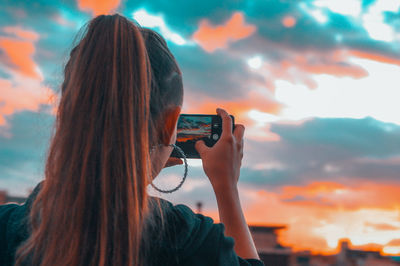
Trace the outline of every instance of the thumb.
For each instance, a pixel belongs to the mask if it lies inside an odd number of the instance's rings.
[[[195,143],[195,148],[201,157],[203,156],[201,155],[203,155],[205,151],[209,149],[210,148],[206,146],[203,140],[200,140]]]

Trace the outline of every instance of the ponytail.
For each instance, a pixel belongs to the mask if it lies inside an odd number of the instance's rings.
[[[45,168],[45,180],[40,192],[34,202],[30,214],[30,236],[17,251],[16,265],[30,264],[47,266],[54,265],[139,265],[143,263],[140,254],[140,246],[145,218],[148,208],[146,187],[151,177],[151,169],[149,154],[150,85],[151,70],[143,37],[138,26],[121,15],[96,16],[89,24],[85,36],[71,52],[69,60],[65,68],[65,79],[61,87],[62,93],[55,124],[55,133],[51,141]]]

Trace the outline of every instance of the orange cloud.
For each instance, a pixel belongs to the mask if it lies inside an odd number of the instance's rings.
[[[8,26],[2,28],[3,32],[13,35],[22,39],[33,41],[37,41],[39,38],[40,37],[39,34],[33,31],[22,29],[21,27],[15,26]]]
[[[400,59],[392,56],[388,56],[376,53],[371,52],[367,52],[356,50],[350,50],[352,51],[348,51],[348,55],[370,60],[377,61],[383,63],[392,64],[400,66]]]
[[[313,182],[305,186],[284,186],[281,191],[280,199],[286,201],[290,204],[306,206],[312,205],[335,209],[340,208],[344,208],[352,210],[368,207],[368,208],[391,209],[395,208],[399,206],[398,197],[400,190],[400,185],[396,184],[386,184],[366,182],[352,186],[345,186],[341,184],[333,182]]]
[[[303,196],[308,198],[318,196],[319,194],[328,193],[334,193],[345,188],[346,187],[342,185],[334,182],[314,182],[302,187],[298,186],[285,186],[282,188],[281,199],[289,199],[293,198],[297,196]]]
[[[396,239],[391,240],[389,243],[386,244],[389,246],[400,246],[400,238]]]
[[[78,6],[80,10],[84,11],[91,12],[93,16],[95,16],[103,14],[109,14],[115,11],[115,10],[120,4],[120,0],[78,0]]]
[[[42,85],[43,78],[39,67],[33,59],[35,52],[34,42],[38,40],[40,35],[35,32],[26,30],[19,27],[3,27],[2,31],[15,37],[0,37],[0,49],[3,51],[5,59],[2,63],[2,70],[10,75],[10,79],[0,79],[0,86],[1,90],[0,97],[0,126],[4,127],[7,126],[6,117],[16,112],[24,110],[38,111],[41,104],[47,104],[56,99],[56,95],[49,88]],[[4,132],[1,132],[4,136],[8,134]]]
[[[366,225],[364,226],[368,226],[373,228],[373,229],[378,230],[387,231],[385,230],[391,231],[400,229],[400,227],[394,226],[390,224],[382,223],[372,223],[368,222],[364,224]]]
[[[215,51],[217,49],[223,48],[227,48],[228,44],[248,37],[256,31],[256,26],[247,24],[245,23],[243,14],[240,12],[235,12],[229,20],[225,24],[216,26],[211,25],[208,20],[203,20],[200,22],[199,29],[193,34],[192,38],[206,51],[210,53]]]
[[[313,51],[304,51],[303,53],[294,55],[288,59],[285,59],[279,62],[273,63],[267,61],[258,69],[252,69],[265,79],[266,85],[272,92],[275,90],[275,80],[285,80],[294,84],[305,84],[309,89],[314,89],[318,86],[311,74],[326,74],[341,77],[350,77],[358,79],[368,76],[369,74],[365,69],[360,66],[347,63],[348,55],[339,50],[335,52],[327,54],[320,53]],[[283,49],[280,47],[276,47],[276,49]],[[318,61],[314,60],[318,57]]]
[[[35,111],[39,111],[40,104],[50,104],[56,99],[56,95],[51,89],[47,87],[43,87],[40,81],[30,79],[22,77],[18,77],[13,81],[6,80],[4,79],[0,79],[0,86],[1,90],[0,97],[0,126],[6,126],[6,121],[5,116],[10,115],[16,112],[24,110]]]
[[[19,27],[12,27],[11,26],[2,28],[3,32],[14,35],[17,38],[11,37],[0,37],[0,50],[3,50],[7,60],[5,63],[8,67],[16,69],[19,73],[30,78],[42,80],[42,76],[36,63],[34,62],[33,57],[35,50],[34,42],[36,42],[39,38],[39,34],[33,31],[25,30]]]
[[[337,64],[333,65],[325,64],[327,65],[321,64],[305,64],[300,66],[301,69],[309,73],[318,74],[326,74],[333,75],[338,77],[342,77],[349,76],[355,78],[360,78],[368,76],[368,72],[362,68],[357,66],[345,65],[339,65]]]
[[[285,27],[290,28],[295,26],[297,21],[296,20],[293,16],[287,15],[289,16],[285,16],[282,20],[282,23]]]
[[[327,74],[336,76],[340,77],[349,76],[355,78],[360,78],[368,76],[368,72],[361,67],[353,65],[346,64],[347,56],[340,51],[338,51],[330,55],[326,55],[320,54],[319,57],[323,59],[327,63],[319,62],[313,62],[316,54],[305,54],[297,55],[293,58],[291,62],[287,61],[282,61],[282,67],[287,71],[290,67],[294,66],[302,71],[314,74]]]

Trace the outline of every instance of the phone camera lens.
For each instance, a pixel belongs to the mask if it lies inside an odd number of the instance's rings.
[[[213,134],[212,137],[214,140],[218,140],[219,137],[218,134]]]

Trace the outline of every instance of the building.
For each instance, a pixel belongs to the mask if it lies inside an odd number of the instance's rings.
[[[350,246],[351,244],[349,240],[343,240],[339,242],[340,251],[337,255],[337,265],[350,266],[372,266],[376,265],[383,266],[400,266],[400,262],[397,262],[392,259],[393,258],[382,256],[380,251],[370,251],[351,249]]]
[[[283,246],[278,242],[278,232],[283,229],[286,229],[286,226],[250,226],[249,227],[259,255],[261,260],[267,265],[280,266],[400,266],[400,262],[394,260],[394,258],[381,255],[381,251],[371,251],[352,249],[350,247],[350,242],[346,240],[339,242],[340,252],[332,255],[328,255],[312,254],[311,251],[293,252],[291,248]]]
[[[279,230],[286,229],[286,226],[260,226],[250,225],[249,228],[256,246],[259,255],[261,260],[263,261],[265,265],[284,266],[290,265],[291,256],[292,252],[291,248],[282,246],[278,241],[277,237],[279,237],[277,233]]]

